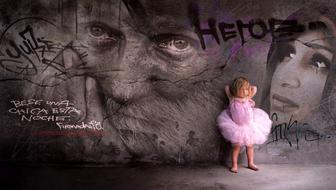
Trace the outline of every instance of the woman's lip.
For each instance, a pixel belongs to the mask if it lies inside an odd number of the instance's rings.
[[[273,102],[274,104],[274,100],[278,101],[282,103],[284,107],[299,108],[300,106],[291,100],[283,96],[280,96],[279,94],[275,94],[272,96]]]

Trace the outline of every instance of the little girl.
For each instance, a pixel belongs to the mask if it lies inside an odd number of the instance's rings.
[[[222,112],[217,119],[218,125],[221,133],[225,139],[229,140],[232,144],[233,148],[232,155],[232,168],[230,168],[230,171],[236,173],[238,168],[237,164],[238,156],[240,151],[240,147],[245,145],[248,161],[248,168],[249,168],[257,172],[258,168],[254,163],[254,155],[253,144],[261,144],[266,141],[271,128],[272,122],[269,118],[268,114],[262,110],[254,107],[255,103],[251,98],[256,94],[257,90],[256,86],[251,86],[246,78],[242,77],[237,77],[233,82],[230,87],[225,85],[225,91],[230,101],[229,107]]]

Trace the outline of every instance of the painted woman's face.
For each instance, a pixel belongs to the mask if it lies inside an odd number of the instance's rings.
[[[331,47],[327,40],[322,32],[310,32],[302,35],[294,41],[288,42],[282,42],[277,48],[277,52],[279,56],[275,56],[279,60],[271,60],[271,64],[275,64],[275,62],[280,62],[275,70],[271,83],[270,98],[270,114],[276,113],[278,117],[278,122],[288,122],[292,115],[294,120],[301,120],[315,108],[319,105],[327,78],[333,54],[331,52]]]

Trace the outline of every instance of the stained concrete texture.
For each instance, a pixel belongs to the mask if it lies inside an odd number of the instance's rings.
[[[229,172],[227,168],[221,165],[183,166],[147,166],[115,167],[84,167],[46,166],[31,167],[23,166],[1,166],[0,171],[0,189],[5,190],[9,189],[38,190],[70,190],[74,190],[78,189],[83,190],[89,189],[116,190],[216,190],[243,190],[247,189],[252,190],[287,190],[291,189],[300,190],[329,190],[336,189],[336,165],[285,165],[259,165],[260,171],[252,171],[241,165],[237,174]]]

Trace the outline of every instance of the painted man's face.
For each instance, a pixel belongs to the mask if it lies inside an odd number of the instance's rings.
[[[186,9],[176,10],[170,10],[160,9],[156,3],[151,4],[147,2],[129,3],[125,3],[121,1],[117,1],[114,3],[88,3],[80,6],[79,11],[80,40],[88,47],[89,53],[88,67],[95,71],[92,77],[98,81],[103,92],[106,97],[111,98],[119,103],[137,101],[150,95],[156,94],[168,98],[180,98],[186,90],[183,85],[188,80],[202,71],[207,64],[198,54],[200,50],[198,38],[194,32]],[[181,6],[185,5],[181,2]]]
[[[168,155],[174,160],[180,159],[182,153],[200,159],[211,155],[206,156],[201,152],[206,150],[203,146],[209,143],[215,143],[216,131],[211,132],[203,126],[213,126],[218,110],[216,103],[208,101],[216,101],[204,85],[203,80],[213,75],[208,68],[210,63],[200,47],[199,39],[194,31],[187,3],[177,1],[144,1],[140,2],[136,1],[88,1],[79,5],[78,10],[78,28],[77,41],[87,48],[88,55],[85,59],[87,94],[98,94],[91,98],[86,97],[86,117],[99,118],[104,121],[105,127],[113,129],[114,136],[120,140],[106,139],[114,143],[119,142],[133,156],[150,159],[162,156],[167,159]],[[92,100],[98,103],[93,106],[87,104]],[[210,106],[204,106],[204,102],[209,102]],[[201,141],[200,136],[206,137]],[[71,63],[72,67],[77,63]],[[193,152],[188,152],[189,148]]]
[[[333,55],[330,49],[330,45],[322,32],[310,32],[301,36],[293,42],[283,42],[279,48],[285,56],[280,58],[282,60],[271,60],[274,61],[281,61],[275,70],[272,80],[270,97],[271,99],[271,113],[277,113],[279,121],[285,122],[289,120],[292,115],[294,120],[295,119],[299,120],[305,117],[310,112],[317,107],[321,99]]]

